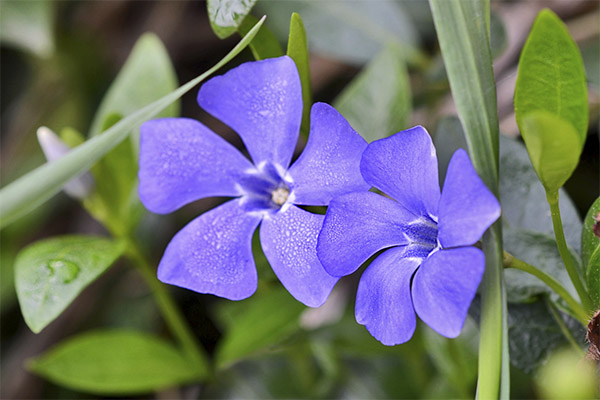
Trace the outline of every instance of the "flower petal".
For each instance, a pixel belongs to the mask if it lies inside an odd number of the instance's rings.
[[[338,279],[333,277],[326,272],[319,261],[316,252],[317,236],[322,225],[323,216],[305,211],[292,205],[284,211],[266,215],[260,229],[260,236],[262,248],[273,270],[286,289],[299,301],[310,307],[319,307],[325,302]]]
[[[378,340],[385,345],[394,345],[406,342],[412,337],[416,327],[416,319],[410,292],[410,283],[412,275],[419,265],[420,258],[403,258],[404,248],[394,248],[384,252],[372,262],[363,274],[360,280],[357,294],[355,315],[358,323],[365,325],[368,331]]]
[[[242,139],[256,165],[266,161],[279,165],[285,169],[289,164],[295,148],[299,132],[302,114],[302,101],[301,84],[295,63],[291,58],[285,56],[276,58],[242,64],[223,75],[212,78],[201,87],[198,96],[198,102],[201,107],[236,131]]]
[[[318,238],[317,254],[326,271],[333,276],[342,276],[350,274],[357,270],[363,262],[378,251],[387,247],[407,244],[407,239],[403,231],[403,224],[407,224],[417,218],[395,201],[380,195],[370,192],[357,192],[336,197],[330,202],[323,226]]]
[[[362,178],[359,166],[362,153],[368,144],[333,107],[324,103],[317,103],[312,106],[310,133],[306,148],[296,162],[291,166],[289,173],[293,181],[294,204],[313,205],[327,205],[334,196],[356,191],[367,191],[370,187]]]
[[[453,338],[459,335],[465,320],[470,305],[475,295],[485,269],[485,258],[482,251],[473,247],[460,248],[438,251],[425,260],[414,276],[412,287],[412,297],[417,315],[435,331],[446,337]]]
[[[435,148],[429,135],[423,127],[417,125],[416,127],[400,132],[390,137],[378,140],[370,143],[363,154],[360,167],[363,176],[366,181],[393,198],[417,215],[437,216],[437,208],[440,196],[438,172],[438,165]]]
[[[439,205],[438,238],[443,247],[469,246],[478,241],[489,226],[499,218],[501,210],[499,202],[486,186],[476,173],[465,150],[459,149],[455,153],[450,161]]]
[[[237,196],[239,192],[236,185],[242,175],[254,166],[239,151],[219,136],[195,120],[180,118],[169,118],[148,121],[141,126],[139,185],[139,195],[142,202],[150,211],[157,213],[168,213],[186,204],[204,197],[217,196]]]
[[[244,299],[252,295],[257,287],[257,275],[251,247],[252,236],[261,219],[259,214],[244,213],[240,205],[240,200],[236,199],[223,204],[218,207],[203,214],[191,222],[175,235],[169,244],[159,264],[158,277],[162,282],[178,286],[198,292],[212,294],[234,300]]]

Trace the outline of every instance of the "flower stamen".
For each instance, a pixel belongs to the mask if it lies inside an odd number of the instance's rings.
[[[271,201],[275,204],[279,206],[281,206],[287,201],[289,194],[289,189],[285,187],[279,187],[272,192]]]

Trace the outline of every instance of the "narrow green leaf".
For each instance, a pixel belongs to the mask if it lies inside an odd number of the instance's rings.
[[[583,146],[587,131],[588,119],[587,93],[585,72],[581,55],[577,46],[571,38],[565,25],[552,11],[545,9],[540,12],[536,19],[520,56],[519,67],[515,92],[515,108],[516,118],[522,134],[525,139],[528,133],[524,126],[524,120],[532,111],[541,110],[551,113],[571,124],[580,138],[579,145]]]
[[[27,324],[33,332],[37,333],[59,316],[76,297],[83,290],[107,269],[124,252],[124,244],[103,238],[88,236],[61,236],[37,242],[27,247],[18,254],[15,263],[15,281],[16,289],[23,316]]]
[[[277,288],[260,295],[256,295],[242,303],[231,304],[229,310],[222,310],[224,315],[229,315],[226,333],[217,347],[216,362],[218,368],[225,368],[237,361],[266,348],[274,346],[298,329],[298,321],[300,313],[306,308],[294,299],[283,288]]]
[[[54,162],[43,165],[0,190],[0,228],[14,220],[39,206],[58,192],[63,185],[72,178],[87,170],[97,161],[126,138],[134,127],[153,117],[231,60],[248,45],[255,35],[264,21],[264,16],[247,35],[220,61],[207,71],[167,95],[124,118],[101,135],[95,136],[76,148],[64,157]]]
[[[524,140],[534,169],[547,192],[552,193],[557,191],[573,173],[578,163],[582,147],[580,137],[571,124],[565,120],[551,113],[539,110],[535,110],[526,115],[521,117],[520,129]]]
[[[309,132],[310,114],[312,103],[312,96],[310,78],[310,71],[308,45],[305,28],[302,19],[299,14],[294,12],[291,17],[288,42],[287,53],[294,61],[297,67],[300,77],[302,86],[303,106],[303,115],[301,129],[302,133],[307,137]]]
[[[369,142],[386,137],[407,128],[410,120],[411,110],[411,100],[410,83],[406,66],[403,59],[401,51],[394,45],[388,45],[382,52],[377,55],[344,90],[333,103],[335,107],[349,122],[354,129],[358,132]]]
[[[259,60],[278,57],[284,54],[279,42],[270,29],[264,24],[249,45],[255,59]],[[249,31],[259,20],[250,14],[248,14],[238,28],[238,33],[242,36],[246,35]]]
[[[248,14],[256,2],[256,0],[207,0],[207,6],[208,14],[211,26],[214,32],[219,38],[224,39],[236,32],[244,19]]]
[[[600,239],[599,235],[600,227],[600,196],[591,206],[585,218],[582,233],[581,250],[581,254],[583,261],[588,290],[596,309],[600,308]]]
[[[47,57],[51,55],[54,49],[53,26],[53,12],[54,2],[49,1],[4,0],[0,2],[0,42],[17,47],[41,57]]]
[[[72,338],[58,345],[42,356],[30,362],[29,367],[33,372],[57,384],[72,389],[104,396],[117,396],[142,394],[191,382],[198,378],[198,374],[182,354],[172,345],[160,339],[144,333],[131,331],[97,331],[83,334]]]
[[[430,6],[453,97],[464,129],[470,156],[476,171],[491,191],[498,196],[499,162],[499,128],[497,110],[496,90],[493,72],[490,42],[490,9],[489,0],[429,0]],[[482,293],[481,307],[479,359],[477,398],[509,398],[508,353],[505,348],[507,331],[505,308],[506,304],[502,265],[503,254],[502,241],[502,227],[500,219],[485,234],[482,241],[483,249],[486,256],[486,269],[480,289]]]

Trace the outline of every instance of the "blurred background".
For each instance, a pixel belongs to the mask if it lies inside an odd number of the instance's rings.
[[[162,398],[473,398],[476,382],[478,337],[476,319],[469,319],[461,337],[452,341],[435,334],[422,323],[410,343],[391,348],[381,345],[354,321],[353,301],[359,274],[342,279],[327,305],[317,310],[297,309],[292,321],[276,332],[261,332],[262,316],[272,311],[259,303],[267,289],[279,286],[257,245],[255,251],[261,281],[256,299],[237,303],[170,287],[200,342],[212,355],[226,332],[256,331],[258,336],[273,333],[268,342],[241,357],[230,360],[210,382],[169,390],[151,396]],[[1,63],[0,76],[1,179],[3,186],[45,162],[34,132],[43,125],[57,131],[68,126],[86,133],[101,100],[139,37],[146,32],[153,32],[164,42],[181,85],[217,63],[238,41],[239,35],[221,41],[210,28],[205,1],[24,1],[3,0],[0,4]],[[256,17],[268,14],[266,24],[285,46],[291,11],[300,13],[308,30],[313,100],[334,103],[345,87],[384,49],[389,40],[402,48],[410,82],[412,113],[404,117],[398,130],[422,123],[432,133],[442,129],[456,129],[456,121],[447,118],[455,113],[427,1],[407,1],[259,1],[251,13]],[[143,280],[124,262],[117,263],[82,293],[67,311],[40,333],[34,335],[23,322],[12,281],[15,255],[26,245],[40,239],[70,233],[106,234],[105,230],[76,201],[61,193],[43,206],[1,231],[0,311],[1,398],[90,398],[88,394],[59,387],[26,371],[26,360],[42,353],[70,335],[100,327],[129,328],[169,335]],[[600,23],[598,1],[564,0],[540,1],[492,1],[492,40],[501,132],[515,139],[520,135],[514,118],[513,99],[519,54],[536,14],[544,7],[550,7],[564,21],[582,53],[588,77],[590,128],[581,163],[565,188],[581,218],[599,194],[599,152],[598,127],[600,90]],[[524,342],[510,345],[518,363],[511,369],[513,398],[534,398],[544,395],[540,366],[561,344],[560,334],[541,330]],[[169,216],[144,215],[138,234],[156,266],[170,237],[193,218],[223,200],[209,199],[194,203]],[[198,108],[195,89],[181,99],[181,116],[198,119],[239,147],[242,141],[230,130]],[[224,69],[254,59],[247,49]],[[257,317],[245,326],[239,326],[237,316],[250,312]],[[537,352],[535,361],[518,362],[521,351]],[[290,296],[277,305],[296,309]],[[555,334],[552,344],[535,342]]]

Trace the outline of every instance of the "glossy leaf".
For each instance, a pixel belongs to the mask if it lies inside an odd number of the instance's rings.
[[[306,138],[309,132],[310,116],[312,101],[309,60],[308,45],[306,33],[302,19],[299,14],[294,12],[291,17],[288,42],[287,53],[294,61],[298,70],[300,77],[302,86],[303,106],[303,115],[301,129]]]
[[[107,239],[90,236],[73,236],[57,237],[37,242],[23,249],[18,255],[15,262],[15,281],[16,289],[23,316],[27,324],[33,332],[38,333],[46,326],[61,314],[79,294],[83,290],[107,269],[124,251],[124,244]]]
[[[220,68],[227,63],[246,47],[260,28],[265,19],[261,19],[255,26],[225,57],[209,70],[180,87],[176,90],[124,118],[101,135],[96,136],[74,149],[64,157],[54,162],[43,165],[0,190],[0,227],[4,226],[14,220],[41,205],[59,191],[66,182],[90,168],[96,162],[125,139],[134,127],[153,117]]]
[[[269,23],[275,34],[282,39],[288,36],[288,18],[294,11],[302,16],[312,51],[356,65],[362,65],[373,58],[390,42],[394,43],[401,49],[406,61],[417,64],[422,63],[423,56],[418,49],[419,36],[410,16],[400,2],[390,1],[381,1],[375,2],[366,0],[350,1],[285,0],[287,1],[259,1],[256,7],[269,16]]]
[[[54,49],[53,26],[53,9],[54,3],[50,1],[33,1],[11,0],[3,0],[0,4],[0,42],[6,45],[11,45],[17,47],[41,57],[49,57],[52,53]]]
[[[406,66],[401,53],[397,47],[390,45],[368,64],[365,68],[344,90],[334,102],[334,106],[348,121],[354,129],[358,132],[369,142],[386,137],[409,127],[409,123],[411,115],[411,100],[410,83]]]
[[[552,11],[545,9],[540,12],[535,21],[521,54],[515,92],[515,110],[517,122],[526,141],[529,133],[525,125],[525,119],[534,111],[541,110],[552,114],[571,124],[579,138],[578,145],[582,147],[587,133],[588,117],[587,92],[585,72],[581,55],[577,47],[564,24]]]
[[[275,58],[283,55],[284,53],[276,37],[266,25],[263,25],[249,45],[255,59],[260,60],[268,58]],[[242,36],[246,35],[259,20],[250,14],[249,13],[238,27],[238,33]]]
[[[520,128],[534,169],[547,192],[552,193],[558,190],[572,174],[578,163],[582,147],[579,136],[571,124],[553,114],[543,111],[534,111],[521,118],[521,124]]]
[[[256,2],[256,0],[207,0],[207,6],[208,14],[211,26],[214,32],[219,38],[223,39],[235,33]]]
[[[217,347],[216,362],[218,368],[224,368],[261,350],[274,346],[298,329],[298,322],[300,314],[306,307],[293,298],[283,288],[277,288],[262,294],[257,294],[243,303],[231,304],[229,310],[220,310],[225,314],[232,316],[226,321],[227,327],[225,335]]]
[[[591,206],[584,220],[581,241],[581,253],[585,270],[588,291],[596,308],[600,308],[600,236],[600,204],[600,197]]]
[[[198,374],[184,356],[172,345],[160,339],[144,333],[132,331],[97,331],[83,334],[69,339],[58,345],[42,356],[30,362],[29,369],[56,384],[80,391],[106,396],[143,394],[191,382],[199,378]]]

